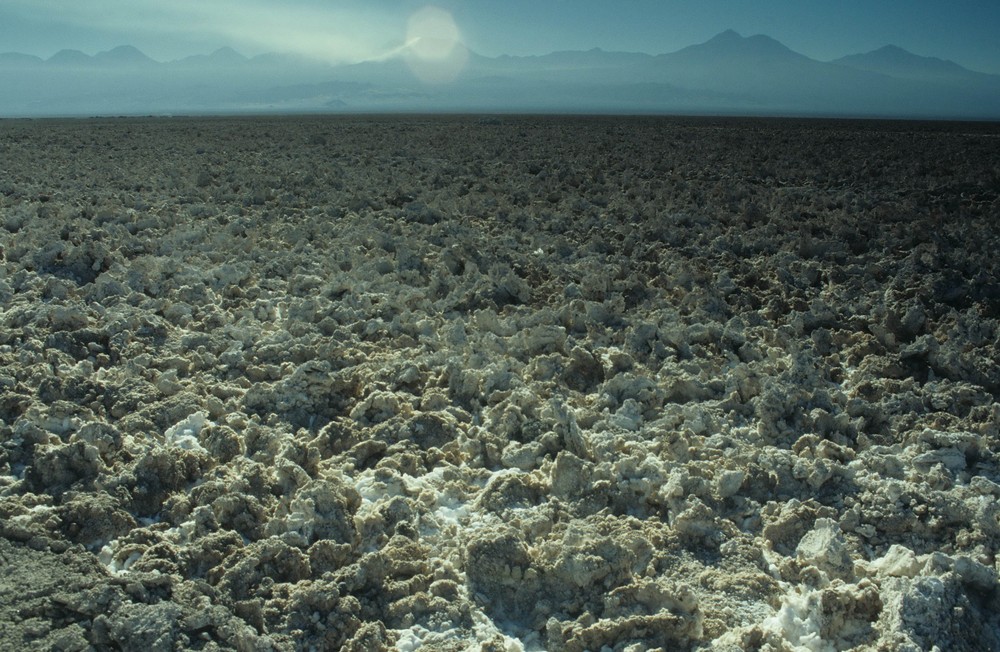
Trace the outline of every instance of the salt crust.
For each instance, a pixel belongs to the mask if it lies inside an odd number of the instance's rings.
[[[97,647],[387,649],[454,644],[470,649],[930,649],[998,648],[996,550],[999,540],[997,315],[990,299],[996,273],[994,204],[975,138],[865,131],[864,157],[839,140],[836,157],[823,148],[844,133],[799,125],[793,133],[814,163],[774,161],[774,176],[759,176],[757,151],[782,131],[634,123],[580,123],[579,142],[543,120],[472,126],[453,123],[264,121],[280,137],[243,140],[250,123],[215,122],[199,136],[171,121],[100,126],[52,124],[43,139],[27,125],[3,124],[7,184],[1,196],[0,349],[0,535],[18,550],[62,555],[89,593],[39,589],[40,607],[12,596],[0,606],[0,620],[45,648],[61,637]],[[863,171],[862,159],[905,143],[904,174],[897,183]],[[54,162],[108,150],[115,156],[92,161],[93,184],[75,187]],[[421,150],[419,133],[455,154],[447,160],[404,152]],[[144,137],[104,140],[103,129],[139,128]],[[323,129],[338,133],[318,149],[311,136]],[[324,161],[305,170],[288,151]],[[543,151],[537,162],[515,129]],[[452,138],[455,128],[473,130],[472,141]],[[953,161],[952,177],[936,171],[941,160]],[[507,155],[471,154],[465,143]]]
[[[205,412],[200,411],[190,415],[181,421],[167,429],[164,433],[164,441],[169,446],[175,446],[188,450],[206,451],[198,441],[198,435],[206,425],[212,425]]]

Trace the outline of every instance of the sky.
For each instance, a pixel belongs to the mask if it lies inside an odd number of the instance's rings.
[[[591,49],[664,53],[705,41],[728,28],[745,36],[763,33],[812,58],[828,60],[893,44],[920,55],[949,59],[971,69],[1000,75],[1000,1],[988,0],[585,0],[439,0],[429,14],[425,0],[0,0],[0,52],[22,52],[47,58],[62,48],[78,49],[91,54],[120,45],[133,45],[158,61],[168,61],[229,46],[249,56],[269,52],[289,52],[330,61],[355,61],[384,56],[413,36],[413,16],[446,16],[451,20],[424,28],[457,34],[471,49],[486,56],[543,54],[554,51]]]

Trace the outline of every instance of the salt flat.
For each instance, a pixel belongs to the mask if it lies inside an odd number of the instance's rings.
[[[0,567],[0,649],[697,650],[1000,649],[997,548],[1000,543],[1000,330],[1000,185],[995,124],[614,117],[344,116],[0,121]]]

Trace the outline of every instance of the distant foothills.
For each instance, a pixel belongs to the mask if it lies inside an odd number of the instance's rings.
[[[46,60],[21,53],[0,53],[0,117],[270,113],[395,112],[509,112],[764,115],[773,116],[836,116],[1000,120],[1000,76],[971,71],[951,61],[916,55],[892,45],[826,62],[809,58],[764,35],[743,37],[730,29],[705,42],[664,55],[599,50],[555,52],[544,56],[481,56],[456,43],[441,61],[422,60],[414,44],[380,60],[335,65],[283,54],[268,54],[248,58],[229,48],[170,62],[157,62],[130,45],[92,55],[65,49]]]

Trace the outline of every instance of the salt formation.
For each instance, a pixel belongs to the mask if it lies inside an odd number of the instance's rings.
[[[23,649],[441,649],[581,651],[930,649],[1000,649],[997,552],[1000,536],[998,261],[995,125],[615,118],[303,118],[98,120],[0,123],[0,473],[1,647]]]
[[[199,411],[189,416],[166,430],[164,434],[165,445],[178,447],[189,450],[205,451],[198,440],[198,436],[209,422],[205,412]]]

